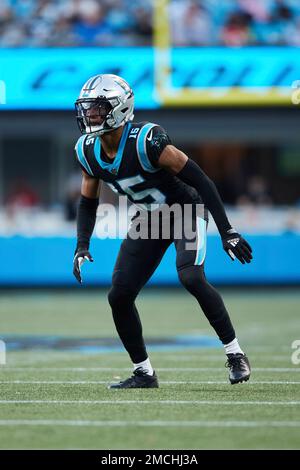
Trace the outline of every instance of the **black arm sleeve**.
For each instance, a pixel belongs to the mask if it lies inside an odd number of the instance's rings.
[[[219,231],[221,236],[225,235],[226,233],[231,227],[225,212],[224,206],[217,189],[215,185],[193,160],[188,159],[187,163],[180,172],[175,175],[189,185],[193,187],[198,191],[202,198],[204,203],[212,215]]]
[[[89,245],[91,236],[95,226],[97,209],[99,202],[99,198],[88,198],[82,195],[81,195],[78,207],[77,214],[77,241],[76,252],[80,249],[89,249]]]

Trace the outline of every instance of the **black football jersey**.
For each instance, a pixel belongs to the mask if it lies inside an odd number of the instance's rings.
[[[163,128],[156,124],[148,122],[133,122],[125,124],[116,156],[112,161],[105,154],[99,137],[87,134],[80,137],[75,146],[76,156],[82,168],[88,175],[102,180],[114,191],[121,195],[125,195],[138,207],[143,210],[152,210],[163,204],[171,205],[175,203],[183,204],[190,203],[201,203],[201,198],[196,189],[186,184],[178,178],[167,171],[158,167],[157,164],[159,157],[166,145],[171,144],[171,140]]]

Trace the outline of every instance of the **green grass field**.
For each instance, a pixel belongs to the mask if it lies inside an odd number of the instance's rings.
[[[0,448],[5,449],[276,449],[295,449],[300,447],[300,365],[292,365],[291,358],[293,341],[300,338],[300,292],[279,290],[270,292],[254,291],[224,291],[224,299],[229,309],[241,343],[251,360],[253,371],[250,382],[232,386],[227,381],[228,371],[224,368],[225,358],[222,348],[170,350],[165,349],[149,351],[152,362],[159,376],[160,388],[152,390],[108,391],[107,386],[110,382],[129,377],[131,365],[125,352],[86,354],[80,352],[32,349],[7,352],[7,364],[0,366]],[[82,291],[72,292],[1,292],[0,329],[2,335],[56,335],[66,337],[116,337],[115,331],[104,291]],[[180,335],[215,335],[192,297],[182,290],[150,290],[141,295],[138,303],[146,338]]]

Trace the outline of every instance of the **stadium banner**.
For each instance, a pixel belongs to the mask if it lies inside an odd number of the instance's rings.
[[[78,96],[81,88],[89,77],[102,73],[110,73],[122,76],[131,84],[135,91],[136,107],[142,109],[148,109],[158,107],[158,103],[153,96],[154,91],[153,72],[153,48],[84,48],[60,48],[36,49],[0,49],[0,78],[6,85],[6,104],[1,105],[0,110],[11,109],[44,110],[63,110],[74,109],[74,103]]]
[[[209,235],[207,245],[206,270],[207,278],[213,283],[226,285],[289,284],[295,284],[300,282],[300,254],[299,250],[300,234],[292,233],[287,233],[279,235],[246,235],[247,239],[253,248],[255,255],[250,265],[243,265],[237,262],[232,262],[222,248],[219,235]],[[16,236],[12,237],[0,237],[2,253],[0,276],[0,287],[21,286],[79,286],[72,273],[74,248],[76,240],[70,237],[31,237]],[[82,273],[85,286],[107,286],[111,284],[112,273],[122,239],[107,239],[103,240],[92,238],[91,249],[95,263],[85,263],[82,269]],[[179,285],[175,262],[176,256],[173,244],[167,251],[150,281],[153,285]],[[274,253],[285,253],[285,256],[274,256]]]
[[[81,87],[88,78],[99,73],[112,73],[123,76],[134,89],[137,109],[148,109],[168,106],[251,105],[291,105],[292,86],[295,81],[300,80],[299,48],[276,47],[220,48],[179,48],[166,51],[162,48],[94,48],[0,49],[0,80],[6,92],[5,102],[1,102],[0,110],[71,110]]]

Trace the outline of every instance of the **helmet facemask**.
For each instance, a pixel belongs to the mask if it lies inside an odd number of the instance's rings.
[[[81,134],[87,134],[96,133],[99,135],[103,134],[103,133],[112,131],[114,129],[108,123],[112,118],[112,114],[113,106],[107,98],[100,98],[82,98],[77,100],[75,104],[77,121]]]

